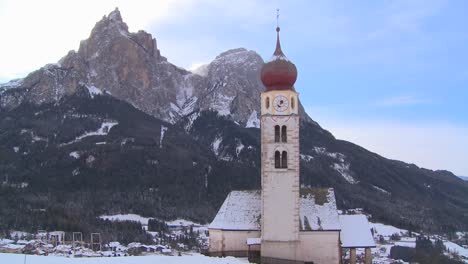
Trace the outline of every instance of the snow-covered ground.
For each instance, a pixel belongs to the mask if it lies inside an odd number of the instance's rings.
[[[124,257],[111,257],[103,258],[105,257],[93,258],[72,258],[53,256],[44,256],[30,255],[14,254],[0,253],[0,263],[17,264],[97,264],[152,264],[156,263],[167,264],[244,264],[249,262],[246,259],[229,257],[224,258],[210,257],[197,254],[180,256],[168,256],[154,255],[146,256]]]
[[[139,215],[133,214],[119,214],[115,215],[104,215],[99,217],[104,220],[115,221],[132,221],[141,223],[141,224],[146,226],[148,225],[148,221],[153,218],[151,218],[143,217]]]
[[[170,264],[191,263],[216,263],[227,264],[248,263],[246,259],[228,258],[211,258],[197,254],[195,249],[190,250],[181,242],[176,245],[164,244],[160,238],[159,232],[149,232],[154,238],[154,245],[143,245],[139,243],[131,243],[126,246],[114,241],[104,246],[105,252],[94,252],[89,249],[81,248],[74,252],[81,252],[83,256],[94,256],[86,258],[70,258],[62,256],[72,256],[70,246],[60,245],[54,248],[53,245],[45,245],[35,240],[26,241],[24,237],[30,237],[34,234],[18,231],[10,231],[10,235],[16,239],[0,239],[0,247],[11,252],[20,252],[28,243],[36,246],[37,250],[36,254],[43,254],[48,252],[50,256],[27,255],[25,262],[23,254],[0,254],[0,263],[30,263],[35,264],[49,263],[53,264],[58,263],[70,264],[77,263],[89,264],[98,263],[114,263],[119,264],[144,263],[166,263]],[[379,223],[368,223],[373,232],[373,239],[377,245],[372,250],[374,264],[383,264],[402,263],[389,258],[390,251],[393,246],[400,246],[414,248],[416,244],[416,238],[419,234],[414,232],[410,235],[407,230]],[[197,233],[197,241],[200,248],[208,247],[207,226],[184,219],[179,219],[171,221],[164,221],[170,229],[165,236],[175,239],[179,236],[184,235],[189,228]],[[459,256],[468,264],[468,249],[436,235],[428,236],[433,242],[441,238],[447,250],[445,254],[449,256]],[[148,223],[151,218],[133,214],[119,214],[117,215],[104,215],[99,217],[113,221],[135,221],[141,223],[147,231]],[[126,251],[133,247],[140,248],[150,248],[155,250],[150,252],[142,251],[147,256],[135,257],[105,257],[115,255],[119,256],[128,255]],[[365,251],[359,248],[356,253],[362,257]],[[458,232],[457,237],[464,237],[466,233]],[[183,256],[177,257],[178,252],[182,252]],[[360,212],[360,209],[356,209],[348,211]],[[164,252],[175,256],[166,256]],[[350,252],[345,252],[346,257]]]
[[[414,233],[410,238],[408,230],[401,229],[396,227],[379,223],[370,223],[370,227],[374,230],[374,239],[377,243],[377,247],[372,250],[374,257],[374,263],[384,264],[389,263],[393,263],[391,259],[388,258],[390,251],[393,246],[400,246],[414,248],[416,247],[416,237],[420,234],[412,232]],[[465,248],[453,242],[442,239],[443,243],[447,250],[446,254],[449,253],[455,253],[464,259],[465,263],[468,263],[468,248]],[[395,241],[391,241],[391,236],[395,234],[399,235],[401,240]],[[378,240],[381,235],[385,241],[385,244],[381,244]],[[441,237],[435,236],[429,236],[432,242]]]
[[[118,125],[118,122],[114,121],[110,122],[103,122],[98,130],[90,132],[87,132],[77,137],[72,141],[65,143],[61,144],[61,146],[69,145],[82,140],[84,138],[92,136],[106,136],[114,126]]]

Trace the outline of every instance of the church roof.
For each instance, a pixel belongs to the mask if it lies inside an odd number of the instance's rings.
[[[328,230],[341,230],[340,226],[334,191],[332,188],[328,189],[316,188],[306,188],[300,190],[300,197],[301,195],[300,205],[301,231]]]
[[[233,230],[260,230],[261,208],[261,190],[254,190],[252,191],[232,191],[227,197],[215,218],[208,228],[212,229]],[[340,226],[334,193],[333,189],[324,189],[310,188],[308,189],[301,189],[300,210],[300,221],[301,231],[330,230],[341,230]]]
[[[213,229],[236,230],[260,230],[261,200],[261,190],[252,190],[250,191],[231,191],[225,200],[212,223],[210,224],[209,228]]]
[[[340,236],[343,248],[361,248],[374,247],[376,246],[370,230],[370,227],[366,216],[362,215],[340,215],[339,217],[340,223],[342,228]]]

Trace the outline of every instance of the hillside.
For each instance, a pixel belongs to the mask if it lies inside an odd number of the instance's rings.
[[[47,65],[24,78],[0,87],[0,172],[3,182],[0,193],[0,225],[1,229],[62,229],[67,231],[90,230],[95,226],[94,219],[100,214],[131,213],[168,219],[180,217],[200,222],[210,222],[230,189],[255,189],[260,187],[259,93],[264,89],[259,79],[259,71],[264,62],[257,53],[243,49],[227,50],[194,74],[169,63],[157,48],[156,40],[146,32],[130,33],[117,10],[98,22],[87,40],[82,41],[79,50],[70,52],[56,64]],[[376,220],[412,230],[422,229],[438,232],[468,231],[468,183],[446,171],[432,171],[399,161],[387,159],[349,142],[338,140],[312,120],[301,108],[301,184],[307,186],[334,187],[339,209],[362,208]]]

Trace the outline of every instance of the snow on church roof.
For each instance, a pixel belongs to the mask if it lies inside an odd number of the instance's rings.
[[[371,233],[369,223],[365,215],[340,215],[339,218],[342,228],[340,236],[343,248],[359,248],[376,247],[375,243]]]
[[[209,228],[212,229],[235,230],[260,230],[261,206],[261,190],[254,190],[252,191],[232,191],[227,197]],[[341,230],[337,210],[335,197],[333,189],[324,189],[310,188],[308,189],[301,189],[300,209],[301,231],[328,230]]]
[[[334,189],[308,188],[306,189],[301,189],[300,209],[301,231],[326,230],[339,230],[341,229],[337,211]]]
[[[213,221],[208,228],[212,229],[237,230],[260,230],[261,199],[261,195],[260,190],[253,190],[251,191],[233,191],[228,195]]]

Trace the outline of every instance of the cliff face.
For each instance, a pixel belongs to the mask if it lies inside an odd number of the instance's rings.
[[[13,109],[23,102],[38,104],[56,102],[65,96],[75,93],[79,86],[84,86],[95,92],[106,92],[117,98],[128,102],[144,112],[174,124],[182,117],[195,111],[212,109],[225,116],[230,115],[231,119],[244,126],[259,126],[259,95],[264,88],[259,78],[263,60],[256,52],[243,49],[236,49],[225,52],[216,57],[214,61],[193,73],[169,63],[157,47],[156,39],[144,31],[129,33],[127,25],[123,22],[120,12],[116,9],[96,24],[88,39],[82,41],[77,52],[71,51],[56,64],[50,64],[32,73],[16,84],[10,85],[9,90],[0,95],[0,108]],[[307,120],[311,121],[302,109],[301,113]]]

